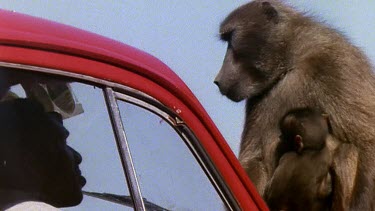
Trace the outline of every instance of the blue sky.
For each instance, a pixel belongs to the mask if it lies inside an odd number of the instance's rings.
[[[182,1],[172,0],[140,0],[134,1],[122,0],[112,1],[96,0],[8,0],[1,0],[0,7],[10,10],[45,18],[70,25],[115,39],[143,50],[157,57],[173,69],[187,84],[199,99],[226,139],[233,150],[237,154],[243,124],[244,110],[244,102],[238,103],[233,103],[221,95],[216,87],[212,82],[217,72],[221,66],[226,47],[224,43],[220,42],[217,35],[219,24],[230,11],[248,1],[240,0],[217,0],[213,1],[191,0]],[[357,45],[361,47],[374,62],[375,58],[375,1],[343,0],[322,0],[308,1],[288,0],[287,2],[299,9],[313,15],[319,20],[323,21],[341,31]]]

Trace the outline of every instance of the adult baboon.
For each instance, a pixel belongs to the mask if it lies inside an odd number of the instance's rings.
[[[221,23],[220,30],[221,38],[229,44],[222,67],[215,80],[222,94],[235,101],[247,99],[245,123],[240,147],[239,160],[256,186],[260,194],[264,193],[265,187],[274,173],[276,166],[275,150],[278,143],[279,128],[278,123],[284,114],[291,109],[299,107],[313,107],[331,115],[331,123],[334,138],[342,144],[336,149],[338,153],[334,158],[334,183],[341,183],[334,186],[333,195],[333,204],[341,202],[352,209],[363,210],[375,209],[375,188],[374,183],[375,169],[375,78],[368,60],[361,50],[349,43],[347,39],[336,31],[296,11],[292,8],[276,0],[257,0],[242,6],[235,10]],[[343,152],[350,154],[344,156]]]

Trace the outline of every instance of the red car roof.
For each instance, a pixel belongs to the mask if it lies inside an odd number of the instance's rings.
[[[159,60],[152,56],[144,52],[127,45],[96,34],[66,25],[14,12],[4,10],[0,10],[0,43],[7,44],[30,47],[47,50],[82,56],[119,66],[125,67],[145,76],[151,78],[164,85],[186,89],[185,85],[178,76]]]

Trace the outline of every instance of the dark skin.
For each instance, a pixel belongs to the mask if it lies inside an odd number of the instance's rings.
[[[78,165],[82,162],[82,158],[79,153],[67,145],[66,140],[69,134],[63,125],[61,116],[57,113],[46,113],[41,105],[30,100],[21,99],[0,103],[0,113],[2,117],[0,124],[2,139],[0,143],[0,158],[6,164],[0,170],[0,189],[2,193],[17,191],[18,194],[9,195],[0,199],[0,205],[7,206],[30,200],[45,202],[56,207],[65,207],[78,205],[82,200],[83,196],[81,190],[86,182],[79,169]]]
[[[326,145],[327,140],[330,132],[328,117],[314,110],[307,108],[296,109],[289,112],[280,120],[281,140],[278,149],[281,156],[280,160],[271,181],[268,185],[266,190],[265,199],[271,210],[329,210],[331,206],[332,184],[332,179],[330,173],[330,169],[332,165],[332,154]]]
[[[221,93],[236,102],[246,100],[246,114],[239,155],[239,160],[261,195],[264,195],[266,187],[275,172],[278,161],[277,147],[279,142],[279,122],[287,112],[295,108],[306,107],[316,108],[330,114],[330,121],[333,131],[332,136],[338,144],[334,155],[332,172],[335,177],[334,183],[340,180],[340,184],[335,184],[332,209],[375,210],[375,100],[375,79],[372,66],[362,51],[353,45],[337,31],[326,26],[299,12],[280,1],[274,0],[255,0],[238,8],[229,14],[220,25],[220,35],[223,41],[227,42],[228,46],[222,67],[215,79]]]

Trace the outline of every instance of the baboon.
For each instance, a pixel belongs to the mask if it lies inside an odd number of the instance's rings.
[[[290,111],[282,118],[279,125],[281,132],[281,141],[279,145],[281,156],[275,171],[265,191],[265,199],[271,210],[329,210],[331,205],[332,183],[332,179],[330,173],[330,169],[332,165],[332,152],[327,148],[326,141],[330,134],[330,129],[328,117],[315,110],[308,108],[303,108]]]
[[[229,43],[223,65],[214,82],[218,85],[221,93],[236,102],[246,99],[246,114],[239,155],[239,160],[260,193],[262,195],[276,168],[276,147],[279,141],[279,132],[278,123],[285,113],[292,109],[300,107],[313,107],[331,115],[330,121],[334,139],[341,143],[337,147],[333,162],[334,184],[341,183],[334,186],[333,195],[333,206],[362,210],[375,210],[375,161],[375,79],[368,59],[361,50],[353,45],[340,33],[320,23],[277,0],[255,0],[238,8],[228,15],[220,26],[220,35],[222,40]],[[344,156],[343,151],[349,154]]]
[[[286,152],[290,151],[294,151],[300,154],[304,150],[313,150],[318,151],[323,149],[326,145],[326,139],[328,135],[332,132],[329,120],[328,115],[314,109],[310,108],[297,108],[290,111],[280,120],[279,125],[280,131],[281,133],[280,138],[280,142],[278,146],[276,151],[281,155]]]

